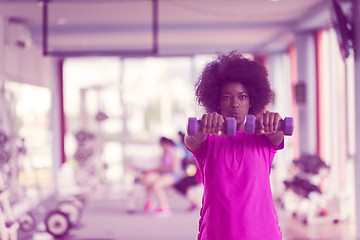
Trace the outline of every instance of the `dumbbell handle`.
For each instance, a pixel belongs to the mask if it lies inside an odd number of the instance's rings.
[[[235,118],[225,118],[225,120],[221,127],[221,131],[225,133],[226,135],[233,136],[236,134],[236,122]],[[190,118],[189,117],[188,122],[187,132],[189,136],[195,136],[200,131],[202,127],[201,125],[201,121],[196,119],[197,118]]]
[[[289,117],[287,117],[283,120],[280,120],[278,124],[278,130],[283,132],[284,134],[285,135],[290,136],[293,134],[294,126],[293,122],[293,118]],[[245,132],[251,134],[252,134],[257,130],[259,129],[258,122],[256,120],[254,115],[249,115],[246,117],[245,128]]]

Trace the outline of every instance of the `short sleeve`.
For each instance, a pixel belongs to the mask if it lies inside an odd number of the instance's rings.
[[[206,156],[206,150],[209,143],[209,135],[208,135],[205,140],[197,150],[193,152],[192,153],[199,169],[201,170],[203,169],[204,163]]]
[[[273,146],[273,151],[275,151],[276,153],[276,151],[284,149],[284,138],[281,143],[280,142],[279,146]]]

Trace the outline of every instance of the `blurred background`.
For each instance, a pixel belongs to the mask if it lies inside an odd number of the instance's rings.
[[[277,153],[271,175],[273,195],[284,239],[360,239],[360,211],[359,166],[360,122],[359,95],[360,88],[359,21],[360,2],[356,0],[195,0],[0,0],[0,205],[0,239],[182,239],[196,239],[199,214],[199,209],[188,211],[189,200],[171,186],[166,190],[173,213],[166,218],[158,218],[143,212],[144,201],[142,176],[145,171],[156,166],[161,155],[159,140],[162,136],[173,139],[179,147],[182,140],[178,133],[187,131],[188,117],[200,117],[204,110],[198,106],[194,96],[194,85],[203,67],[219,53],[236,49],[266,66],[276,99],[268,108],[294,120],[294,134],[285,138],[285,149]],[[201,204],[202,186],[200,182],[192,189]],[[183,167],[184,174],[191,177],[195,174],[192,168]],[[185,153],[178,148],[178,158],[183,159]]]

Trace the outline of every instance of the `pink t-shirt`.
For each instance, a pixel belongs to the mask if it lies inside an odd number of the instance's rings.
[[[269,176],[271,171],[271,167],[274,156],[277,150],[284,148],[284,142],[277,148],[271,145],[265,135],[247,134],[244,132],[237,132],[235,136],[222,136],[208,135],[205,141],[199,149],[193,153],[196,161],[202,174],[204,187],[203,204],[200,214],[198,240],[279,240],[283,238],[280,230],[272,196]]]

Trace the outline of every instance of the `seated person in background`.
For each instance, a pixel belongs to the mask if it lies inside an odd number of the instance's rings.
[[[183,178],[174,185],[174,189],[175,189],[180,193],[186,197],[190,202],[190,204],[189,211],[198,210],[201,206],[201,202],[203,190],[202,182],[201,178],[201,174],[195,162],[193,163],[188,163],[185,170],[186,174]]]
[[[190,202],[190,206],[189,211],[191,211],[199,209],[201,205],[202,194],[199,190],[203,188],[201,174],[197,166],[194,158],[191,152],[185,147],[184,140],[185,134],[180,131],[178,133],[181,141],[179,147],[184,151],[184,155],[181,162],[182,167],[186,174],[174,185],[174,189],[175,189],[181,194],[185,196]],[[197,188],[200,186],[202,188]]]
[[[158,202],[158,207],[153,214],[157,215],[161,215],[165,216],[171,214],[171,210],[170,208],[165,190],[166,188],[174,185],[180,180],[182,176],[182,172],[180,164],[180,159],[177,157],[175,144],[174,141],[165,137],[161,137],[159,142],[163,150],[158,167],[154,169],[150,170],[145,173],[143,177],[143,181],[145,186],[145,204],[144,209],[145,213],[149,213],[151,210],[151,190],[155,193],[156,198]]]

